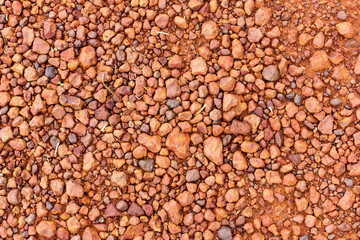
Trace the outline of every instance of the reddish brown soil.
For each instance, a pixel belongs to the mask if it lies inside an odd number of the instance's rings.
[[[46,0],[18,1],[0,0],[0,239],[30,239],[93,240],[106,239],[167,240],[172,239],[219,240],[266,239],[330,240],[360,239],[360,108],[360,1],[306,0],[273,1],[261,0],[194,0],[182,1],[160,0]]]

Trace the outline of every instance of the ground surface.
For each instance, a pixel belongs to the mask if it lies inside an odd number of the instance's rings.
[[[0,239],[165,239],[218,239],[223,240],[260,239],[360,239],[360,108],[360,48],[359,0],[345,1],[315,0],[311,1],[217,0],[204,1],[136,0],[129,1],[113,0],[64,0],[10,1],[0,0],[0,116]]]

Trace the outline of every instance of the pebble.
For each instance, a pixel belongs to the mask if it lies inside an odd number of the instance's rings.
[[[322,105],[316,98],[312,97],[305,99],[305,106],[306,110],[310,112],[311,113],[317,113],[321,111],[323,106]]]
[[[17,205],[21,203],[21,195],[19,190],[17,189],[13,189],[11,190],[10,190],[7,196],[7,201],[11,204],[13,205]]]
[[[187,191],[180,193],[176,198],[176,199],[182,207],[185,207],[190,205],[194,202],[195,198],[193,194]]]
[[[86,227],[82,235],[82,239],[87,240],[100,240],[101,238],[99,237],[98,233],[94,228],[90,227]]]
[[[205,75],[207,73],[208,69],[206,62],[202,57],[198,57],[192,60],[191,59],[190,65],[191,71],[193,75]]]
[[[347,18],[347,14],[343,11],[339,11],[337,15],[337,17],[341,20],[346,20]]]
[[[1,129],[0,130],[0,137],[1,141],[5,143],[14,138],[13,133],[11,127],[7,126],[8,127],[5,127]]]
[[[319,131],[323,134],[332,134],[332,132],[334,124],[334,118],[330,115],[326,116],[319,124],[318,127]]]
[[[51,238],[55,236],[56,230],[56,225],[55,223],[51,221],[47,221],[43,220],[44,221],[39,222],[36,227],[36,232],[42,237],[50,239]]]
[[[343,36],[347,38],[351,38],[353,37],[355,33],[355,29],[352,23],[348,22],[342,22],[337,24],[336,25],[336,30]]]
[[[219,32],[219,29],[216,23],[212,21],[207,21],[203,23],[201,29],[201,34],[204,36],[206,40],[210,40],[214,39],[218,36]]]
[[[128,214],[132,216],[141,216],[145,214],[145,213],[141,207],[137,204],[136,203],[132,203],[129,208],[128,210]]]
[[[262,71],[262,75],[265,80],[271,82],[278,81],[280,78],[280,73],[278,69],[275,65],[271,65],[264,67],[264,69]]]
[[[264,34],[262,32],[259,28],[252,27],[248,29],[247,38],[251,43],[256,43],[260,41],[264,36]]]
[[[196,169],[191,169],[193,170],[189,170],[187,171],[185,177],[186,175],[186,181],[189,182],[195,182],[200,179],[200,175],[198,170]]]
[[[346,210],[350,209],[353,205],[355,201],[356,196],[351,190],[347,190],[344,195],[340,200],[337,205],[341,208],[341,209]]]
[[[95,49],[91,46],[85,46],[87,47],[83,47],[80,51],[79,58],[78,56],[80,66],[85,70],[94,65],[97,63],[97,57],[96,59]]]
[[[183,132],[178,128],[174,128],[169,134],[166,139],[166,143],[165,144],[168,149],[174,152],[177,157],[181,159],[186,159],[191,154],[190,151],[190,138],[189,134]]]
[[[82,198],[84,194],[84,190],[82,186],[79,182],[80,181],[68,180],[66,183],[66,193],[67,193],[69,197],[74,198]]]
[[[204,142],[204,153],[207,158],[211,161],[217,165],[221,165],[223,162],[223,145],[220,139],[221,138],[213,137],[208,137]]]
[[[147,134],[143,133],[142,133],[138,136],[137,140],[140,144],[144,145],[148,150],[154,153],[156,153],[160,151],[161,147],[161,137],[159,136],[151,136]]]
[[[32,51],[39,54],[46,54],[48,53],[50,49],[50,45],[44,40],[38,37],[36,37],[33,42],[32,47]]]
[[[152,172],[154,167],[154,160],[152,159],[147,159],[145,160],[140,160],[139,163],[140,168],[146,172]]]
[[[125,172],[114,171],[112,174],[111,178],[111,182],[112,182],[118,186],[120,187],[124,187],[127,186],[128,182],[128,177]]]
[[[314,53],[312,57],[311,55],[310,61],[311,69],[314,71],[321,71],[329,68],[330,66],[330,62],[327,53],[323,50],[319,50]]]
[[[218,230],[217,235],[218,236],[220,240],[232,240],[233,238],[231,230],[228,226],[223,226]]]
[[[47,68],[46,66],[45,72],[45,76],[50,79],[54,78],[58,73],[57,69],[56,68],[52,66],[48,66]]]
[[[272,12],[271,8],[263,7],[261,7],[256,11],[255,16],[255,24],[259,26],[262,26],[268,23],[272,16]]]
[[[165,203],[163,206],[164,210],[166,211],[169,218],[174,224],[179,225],[183,220],[183,214],[182,209],[179,203],[178,203],[174,200],[170,200],[170,201]]]

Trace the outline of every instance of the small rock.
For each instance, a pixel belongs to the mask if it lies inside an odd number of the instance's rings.
[[[205,37],[206,40],[210,40],[214,39],[218,36],[219,32],[219,29],[216,23],[212,21],[207,21],[203,23],[202,26],[201,34]]]
[[[147,172],[152,172],[153,170],[154,164],[154,160],[152,159],[147,159],[145,160],[141,160],[139,161],[139,165],[141,169]]]
[[[192,60],[191,59],[190,66],[191,70],[193,75],[204,75],[206,74],[208,70],[206,62],[202,57],[198,57]]]
[[[174,200],[170,200],[170,201],[165,203],[163,207],[164,209],[167,213],[169,218],[174,224],[178,225],[182,223],[183,218],[183,214],[181,206]]]
[[[24,78],[28,81],[35,81],[39,79],[39,76],[35,68],[31,67],[27,67],[24,72]]]
[[[256,11],[255,16],[255,24],[259,26],[263,26],[263,25],[268,23],[272,16],[272,12],[271,8],[261,7]]]
[[[112,174],[111,178],[111,182],[115,184],[120,187],[124,187],[127,186],[128,182],[128,177],[125,172],[114,171]]]
[[[39,235],[48,239],[49,239],[55,236],[56,230],[56,224],[54,222],[50,221],[41,221],[36,227],[36,231]]]
[[[307,44],[313,37],[309,34],[305,33],[301,33],[303,34],[300,34],[298,40],[300,45],[303,46]]]
[[[354,185],[354,181],[353,180],[349,178],[345,178],[344,181],[345,185],[348,187],[352,187]]]
[[[54,78],[57,74],[58,72],[56,68],[52,66],[48,66],[47,68],[46,66],[45,72],[45,76],[50,79]]]
[[[166,101],[166,105],[170,108],[173,109],[181,105],[181,102],[179,100],[175,99],[169,99]]]
[[[174,23],[179,27],[183,29],[184,29],[188,28],[188,24],[185,18],[184,18],[177,16],[174,19]]]
[[[84,105],[84,103],[80,98],[73,96],[63,94],[62,96],[61,94],[59,101],[62,105],[70,107],[76,110],[81,110],[82,106]]]
[[[166,14],[159,14],[155,19],[155,21],[156,25],[160,28],[166,28],[168,24],[169,20],[169,16]]]
[[[54,37],[56,33],[56,30],[57,28],[55,23],[47,21],[45,21],[43,25],[44,31],[44,37],[48,39],[50,39]]]
[[[328,135],[332,134],[333,127],[334,125],[334,120],[333,116],[329,115],[328,115],[319,123],[318,127],[319,131],[323,134],[328,134]]]
[[[312,97],[305,99],[305,106],[306,110],[310,112],[311,113],[317,113],[321,111],[322,111],[322,107],[323,107],[320,101],[313,97]]]
[[[112,30],[109,29],[107,30],[103,33],[102,37],[104,41],[104,42],[108,42],[114,37],[116,33]]]
[[[141,216],[145,214],[145,213],[141,207],[137,204],[136,203],[132,203],[129,208],[128,210],[128,214],[131,216]]]
[[[0,137],[1,141],[5,143],[11,139],[13,139],[13,134],[12,130],[10,126],[7,126],[0,129]]]
[[[245,170],[249,167],[248,166],[246,159],[240,151],[236,151],[233,156],[233,167],[236,169],[242,171],[240,170]]]
[[[280,74],[278,68],[274,65],[270,65],[265,67],[264,68],[262,71],[262,75],[265,80],[268,81],[272,82],[277,81],[280,79]]]
[[[200,10],[200,9],[203,5],[204,4],[203,0],[189,0],[188,5],[188,7],[195,11]]]
[[[226,93],[224,94],[223,103],[223,111],[229,111],[229,110],[237,105],[238,105],[239,101],[238,97],[237,96],[233,94]]]
[[[121,200],[116,204],[116,208],[121,211],[126,211],[128,208],[129,207],[127,202],[123,200]]]
[[[35,222],[36,216],[34,213],[30,213],[32,214],[29,214],[29,216],[25,218],[25,222],[29,225],[31,225]]]
[[[0,209],[4,210],[8,208],[8,204],[7,199],[5,196],[0,196]]]
[[[13,189],[11,190],[10,190],[7,196],[7,201],[11,204],[13,205],[17,205],[21,203],[21,195],[19,190],[17,189]]]
[[[354,108],[360,105],[360,94],[359,94],[355,92],[350,92],[352,93],[349,93],[347,98],[349,101],[351,107]]]
[[[334,107],[338,107],[342,105],[343,103],[339,98],[335,98],[330,100],[330,105]]]
[[[138,136],[137,140],[140,144],[144,145],[148,150],[154,153],[158,153],[160,151],[161,147],[161,137],[156,135],[157,136],[151,136],[147,134],[143,133],[142,133]]]
[[[14,140],[10,140],[9,145],[15,150],[21,151],[25,149],[26,145],[26,142],[22,139],[12,139]]]
[[[248,39],[251,43],[255,43],[260,42],[260,41],[263,37],[264,35],[261,30],[261,29],[253,27],[250,27],[248,30],[247,37]]]
[[[230,132],[233,134],[239,135],[240,134],[245,136],[250,134],[252,129],[252,125],[247,122],[237,120],[233,120],[230,126]]]
[[[94,170],[97,165],[98,165],[98,161],[94,158],[94,156],[92,152],[86,152],[83,156],[83,170],[89,172],[87,171]]]
[[[354,36],[355,30],[355,29],[352,23],[348,22],[342,22],[337,24],[336,25],[336,30],[343,36],[347,38],[352,38]]]
[[[223,226],[218,230],[217,235],[220,240],[232,240],[233,238],[231,230],[228,226]]]
[[[34,30],[26,26],[23,28],[22,29],[23,43],[29,46],[31,46],[33,42],[35,37]]]
[[[50,49],[50,45],[44,40],[38,37],[36,37],[33,43],[32,50],[34,52],[40,54],[46,54],[48,53]]]
[[[90,227],[86,227],[82,235],[82,239],[85,240],[101,240],[101,239],[98,234],[96,230],[94,228]]]
[[[351,176],[360,176],[360,161],[359,163],[353,164],[348,166],[349,174]]]
[[[233,65],[234,59],[230,56],[220,56],[218,60],[218,64],[219,66],[224,68],[226,71],[230,71]]]
[[[330,62],[327,54],[324,50],[320,50],[320,51],[315,52],[311,58],[310,57],[310,61],[311,69],[314,71],[321,71],[326,69],[330,67]]]
[[[243,59],[244,57],[244,51],[245,51],[243,46],[241,42],[239,41],[241,40],[235,39],[232,42],[232,56],[236,59]]]
[[[165,82],[166,86],[166,96],[169,98],[175,98],[181,95],[181,89],[177,79],[173,78],[170,78]]]
[[[78,233],[81,227],[81,225],[78,219],[74,216],[71,217],[66,221],[67,225],[67,229],[72,233]]]
[[[346,20],[347,18],[347,14],[343,11],[339,11],[337,15],[337,17],[341,20]]]
[[[298,67],[294,65],[290,65],[288,69],[288,73],[292,76],[298,76],[302,74],[304,70],[304,68],[302,67]]]
[[[235,78],[231,77],[225,77],[220,79],[220,83],[219,85],[221,90],[226,91],[230,91],[234,90],[234,89],[236,82]]]
[[[79,63],[81,67],[85,70],[94,65],[97,63],[97,59],[96,55],[95,50],[92,46],[87,46],[82,48],[78,57]]]
[[[241,145],[241,151],[247,153],[253,153],[257,152],[260,147],[260,145],[254,142],[244,141],[243,141]]]
[[[238,201],[240,197],[239,190],[235,188],[231,188],[233,189],[229,189],[224,196],[224,199],[228,202],[233,203]]]
[[[22,2],[17,1],[13,1],[12,4],[13,14],[18,16],[21,15],[21,14],[23,7],[21,3]]]
[[[55,179],[50,181],[50,188],[56,196],[61,196],[63,194],[64,188],[64,182],[60,179]]]
[[[178,158],[183,159],[184,159],[191,155],[190,150],[190,138],[189,134],[183,132],[178,128],[174,128],[169,134],[166,140],[166,146],[169,150],[173,151]]]
[[[251,15],[252,13],[255,9],[255,4],[254,0],[247,0],[246,2],[245,0],[244,6],[244,10],[247,15]]]
[[[313,44],[315,48],[321,49],[324,45],[325,41],[325,35],[321,32],[316,35],[315,36],[313,40]]]
[[[205,156],[211,160],[211,161],[217,165],[221,165],[223,162],[223,145],[220,139],[221,138],[213,137],[208,137],[204,142],[204,152]]]
[[[26,102],[24,100],[21,96],[16,96],[12,97],[12,98],[10,102],[10,106],[19,107],[24,107],[26,106]]]
[[[195,182],[200,179],[200,175],[198,170],[196,169],[191,169],[193,170],[189,170],[186,172],[186,176],[185,178],[187,182]]]
[[[183,59],[182,57],[178,55],[175,55],[171,57],[168,62],[168,66],[171,68],[175,68],[179,69],[182,68],[183,63]]]
[[[315,216],[311,215],[306,215],[305,219],[305,223],[306,227],[311,228],[315,226],[317,218]]]
[[[195,198],[193,194],[187,191],[180,193],[176,198],[176,199],[180,204],[183,207],[185,207],[190,205],[194,202]]]
[[[351,190],[347,190],[344,195],[340,200],[337,205],[343,210],[345,211],[350,209],[353,205],[355,201],[356,197],[356,195]]]
[[[10,102],[11,98],[10,94],[7,92],[0,92],[0,107],[4,107],[5,106]]]
[[[360,74],[360,55],[359,55],[355,63],[354,69],[354,73],[358,75]]]
[[[66,193],[70,196],[68,197],[75,198],[82,198],[84,194],[84,190],[82,186],[79,182],[79,181],[68,180],[66,183]]]

